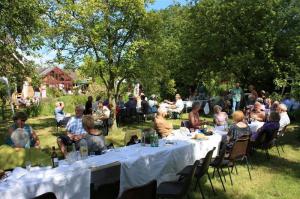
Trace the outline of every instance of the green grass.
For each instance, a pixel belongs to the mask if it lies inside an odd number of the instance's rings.
[[[233,174],[233,186],[230,185],[229,175],[226,175],[227,182],[225,184],[227,190],[226,194],[222,189],[221,182],[216,177],[212,180],[217,193],[214,197],[209,183],[205,177],[201,183],[206,197],[206,198],[227,199],[231,198],[236,199],[291,199],[298,198],[300,194],[300,133],[300,123],[295,123],[289,126],[287,133],[281,141],[284,147],[285,153],[281,151],[281,155],[279,157],[275,148],[270,150],[271,159],[267,161],[265,154],[258,150],[250,159],[254,168],[251,169],[252,179],[250,182],[248,173],[245,165],[239,165],[238,167],[239,175]],[[56,142],[56,138],[58,134],[62,133],[63,129],[57,134],[54,120],[52,116],[46,116],[29,119],[28,122],[37,132],[41,140],[42,150],[49,151],[50,146],[57,146]],[[127,126],[121,127],[121,130],[127,132],[139,132],[140,129],[152,127],[153,125],[151,121],[147,121],[146,123],[136,124],[132,124]],[[1,123],[0,132],[0,144],[3,143],[4,136],[10,123]],[[191,191],[191,195],[196,199],[201,198],[199,190],[196,193]],[[177,129],[180,125],[180,120],[170,120]],[[182,119],[186,119],[188,115],[183,115]],[[212,176],[212,169],[210,169],[210,173]],[[207,120],[211,121],[208,117]]]

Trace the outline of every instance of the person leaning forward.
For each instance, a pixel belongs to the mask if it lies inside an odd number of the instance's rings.
[[[76,147],[78,147],[80,140],[84,138],[86,134],[86,132],[82,124],[82,119],[83,113],[85,109],[83,105],[77,105],[75,108],[75,116],[70,119],[67,124],[66,127],[67,132],[66,135],[59,136],[57,140],[58,145],[62,153],[63,153],[65,157],[67,153],[67,149],[66,147],[75,143]]]

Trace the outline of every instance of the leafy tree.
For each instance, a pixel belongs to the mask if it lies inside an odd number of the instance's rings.
[[[96,1],[92,0],[82,1],[76,1],[67,0],[63,1],[51,1],[50,8],[48,15],[50,25],[49,34],[52,39],[52,47],[58,49],[58,53],[60,60],[73,60],[82,63],[81,71],[88,76],[100,78],[105,86],[107,91],[107,96],[111,102],[119,94],[121,84],[127,79],[134,78],[138,67],[138,52],[142,50],[148,43],[142,36],[143,31],[142,24],[147,15],[145,4],[151,1],[137,0],[110,0]]]
[[[187,64],[181,70],[185,70],[189,72],[188,77],[205,80],[208,74],[212,71],[218,72],[224,79],[229,79],[233,78],[241,82],[245,85],[250,84],[254,84],[260,89],[265,89],[272,91],[279,82],[289,76],[294,78],[295,74],[299,74],[299,21],[299,2],[283,0],[262,0],[244,1],[232,0],[228,1],[214,0],[195,1],[197,2],[191,8],[189,19],[190,23],[185,32],[186,33],[182,40],[183,51],[182,60]]]
[[[23,55],[30,55],[33,50],[37,50],[42,44],[41,30],[44,26],[42,15],[45,13],[44,3],[39,0],[2,0],[0,3],[0,76],[4,76],[8,78],[10,83],[12,84],[22,83],[26,76],[30,76],[34,70],[32,63],[25,60]],[[0,98],[2,99],[2,107],[6,104],[7,96],[6,87],[1,86]]]

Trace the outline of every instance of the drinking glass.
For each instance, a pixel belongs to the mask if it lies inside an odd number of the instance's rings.
[[[30,161],[26,161],[25,164],[26,170],[29,171],[30,171],[31,167],[31,162]]]

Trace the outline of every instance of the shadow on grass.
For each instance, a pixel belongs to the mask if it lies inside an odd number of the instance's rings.
[[[218,181],[213,180],[213,183],[212,181],[215,191],[215,195],[213,192],[210,184],[208,179],[206,175],[201,179],[200,183],[204,194],[205,199],[206,198],[223,199],[230,199],[234,197],[232,196],[226,192],[224,192],[224,190],[217,187],[216,188],[216,183],[222,183],[217,179]],[[202,198],[199,187],[198,185],[195,191],[195,189],[196,179],[193,179],[189,192],[192,199],[198,199]],[[239,198],[246,199],[253,199],[253,196],[247,195],[240,195]],[[228,189],[231,188],[230,187],[225,185],[227,190]],[[212,175],[210,172],[210,176],[212,177]],[[216,175],[215,179],[217,177]]]

